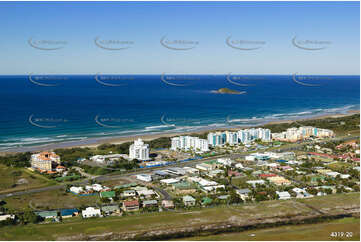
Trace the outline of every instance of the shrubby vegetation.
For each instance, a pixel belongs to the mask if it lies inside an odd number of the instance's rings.
[[[25,152],[27,153],[17,153],[13,155],[0,156],[0,163],[10,167],[30,167],[30,163],[31,153],[29,152]]]
[[[307,126],[313,126],[319,128],[330,129],[336,132],[344,132],[348,131],[357,130],[359,129],[360,119],[360,115],[358,114],[354,114],[356,115],[344,116],[346,117],[332,118],[316,119],[310,120],[306,120],[289,123],[273,124],[264,125],[263,128],[267,128],[276,133],[285,131],[286,129],[294,127]]]

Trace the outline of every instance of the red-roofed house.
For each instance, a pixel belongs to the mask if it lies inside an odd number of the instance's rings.
[[[259,177],[264,178],[270,177],[274,177],[278,175],[271,173],[267,173],[269,174],[260,174]]]
[[[122,209],[125,211],[135,211],[139,210],[139,204],[138,200],[133,200],[129,201],[125,201],[124,200]]]

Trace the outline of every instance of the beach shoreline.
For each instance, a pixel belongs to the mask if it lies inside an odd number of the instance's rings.
[[[177,132],[166,132],[154,134],[144,134],[107,138],[109,137],[99,138],[95,139],[91,138],[79,141],[62,142],[56,143],[51,143],[43,145],[13,148],[9,149],[5,151],[0,151],[0,155],[12,154],[16,153],[25,152],[36,152],[48,150],[52,150],[62,148],[68,149],[75,148],[94,148],[102,144],[120,144],[128,142],[132,142],[139,138],[143,139],[144,141],[148,141],[159,138],[164,137],[170,137],[183,135],[198,134],[202,134],[206,132],[213,131],[217,131],[228,130],[233,131],[238,130],[244,128],[250,128],[250,126],[246,126],[236,125],[238,126],[218,127],[208,127],[197,131]],[[267,125],[279,124],[286,123],[291,123],[297,121],[313,120],[329,118],[337,118],[354,115],[355,114],[360,114],[360,110],[350,110],[346,113],[340,114],[325,114],[317,116],[292,120],[281,120],[268,122],[265,124],[256,125],[251,127],[257,127]]]

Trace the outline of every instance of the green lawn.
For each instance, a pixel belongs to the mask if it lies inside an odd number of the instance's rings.
[[[0,175],[1,179],[0,186],[0,193],[7,193],[24,190],[28,189],[37,188],[43,187],[56,184],[56,182],[50,180],[25,168],[18,168],[8,167],[4,165],[0,165]],[[25,183],[21,184],[20,183],[21,180],[25,181]]]
[[[259,203],[242,205],[231,207],[223,207],[205,208],[198,210],[144,214],[139,214],[131,216],[88,219],[75,218],[67,220],[62,223],[40,224],[36,225],[16,226],[4,227],[0,228],[0,239],[5,240],[65,240],[69,239],[74,240],[85,239],[77,237],[81,234],[86,235],[95,235],[109,232],[120,233],[160,230],[166,230],[172,228],[183,228],[186,226],[194,226],[198,228],[201,225],[229,222],[235,222],[245,224],[252,222],[263,221],[268,218],[281,217],[290,217],[298,215],[304,215],[315,214],[314,210],[298,200],[293,199],[284,201],[267,201]],[[305,203],[323,203],[323,207],[331,210],[337,207],[359,206],[359,193],[348,195],[343,200],[344,194],[337,194],[320,198],[314,198],[304,199]],[[317,201],[312,202],[313,199]]]
[[[67,193],[63,190],[51,190],[53,191],[48,191],[19,196],[10,197],[3,199],[6,203],[5,207],[16,210],[23,210],[29,208],[39,210],[44,209],[67,208],[72,208],[76,207],[85,206],[95,205],[99,200],[99,195],[89,196],[78,196],[71,193]]]
[[[360,218],[351,218],[347,218],[339,219],[328,222],[313,224],[299,225],[283,226],[272,228],[252,230],[236,233],[224,233],[216,235],[203,236],[184,238],[180,240],[224,241],[273,241],[277,240],[284,241],[296,241],[327,240],[345,240],[360,241]],[[330,236],[332,232],[352,232],[352,238],[350,233],[348,233],[348,237],[336,237]]]

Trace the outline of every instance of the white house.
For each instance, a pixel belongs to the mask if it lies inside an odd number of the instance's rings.
[[[151,175],[147,174],[138,174],[137,176],[136,174],[136,179],[147,182],[151,182],[152,180],[152,179]]]
[[[284,200],[292,198],[291,197],[291,196],[287,191],[281,192],[276,191],[276,193],[279,197],[280,200]]]
[[[92,190],[99,192],[104,189],[102,185],[98,184],[92,184]]]
[[[88,207],[84,210],[82,210],[82,214],[83,218],[96,217],[96,216],[101,217],[101,211],[100,209],[96,209],[93,207]]]
[[[233,162],[230,158],[218,158],[217,161],[217,163],[221,164],[225,166],[230,166],[234,163]]]
[[[72,188],[71,186],[69,190],[74,193],[78,194],[83,192],[84,191],[82,187],[78,187],[72,186]]]
[[[256,187],[257,184],[261,185],[265,184],[265,181],[263,180],[251,180],[246,182],[246,183],[250,184],[254,187]]]
[[[245,156],[245,160],[248,161],[255,161],[255,158],[257,158],[253,155],[247,155],[249,156]]]
[[[183,169],[184,169],[186,173],[193,174],[199,174],[199,170],[195,168],[189,167],[183,167]]]
[[[295,187],[297,188],[293,188],[292,191],[294,191],[296,194],[296,198],[305,198],[312,197],[314,196],[310,194],[305,190],[307,189],[302,189]]]
[[[137,139],[139,140],[135,140],[133,144],[129,146],[129,158],[133,159],[144,160],[149,160],[149,150],[150,152],[149,144],[145,144],[142,140],[143,139]]]
[[[347,179],[351,176],[348,174],[340,174],[340,178],[343,179]]]
[[[154,195],[156,195],[156,193],[152,190],[138,190],[137,193],[139,196],[150,197]]]
[[[7,219],[15,219],[15,215],[0,215],[0,221],[5,221]]]
[[[163,179],[159,181],[162,183],[164,183],[168,185],[179,182],[181,180],[173,178],[168,178],[170,179]]]
[[[235,167],[239,169],[243,169],[245,167],[241,164],[243,163],[239,163],[235,164]]]
[[[328,172],[325,174],[334,178],[338,175],[340,175],[340,173],[331,171],[332,172]]]
[[[136,196],[136,191],[134,190],[127,190],[125,191],[124,191],[122,195],[124,196],[122,197],[132,197]]]
[[[251,192],[250,190],[246,188],[247,189],[237,189],[236,191],[236,195],[237,193],[244,202],[245,200],[245,199],[249,198],[249,195],[247,195]]]

